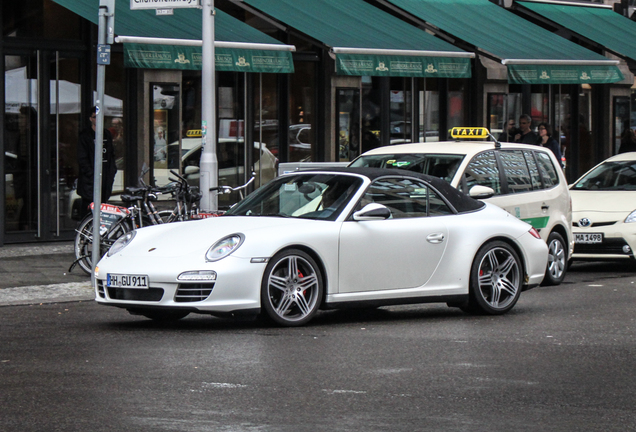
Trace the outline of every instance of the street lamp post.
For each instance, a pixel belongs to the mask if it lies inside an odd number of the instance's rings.
[[[96,110],[96,119],[95,142],[93,195],[93,225],[92,236],[93,240],[91,254],[92,269],[94,270],[101,256],[100,239],[100,221],[102,178],[103,140],[104,114],[103,105],[105,89],[105,71],[106,65],[110,64],[110,47],[114,41],[114,30],[115,0],[100,0],[99,12],[98,31],[97,72],[97,98],[95,102]],[[94,283],[95,274],[93,270],[90,277]]]
[[[216,153],[216,109],[215,86],[215,63],[214,30],[214,0],[202,0],[202,86],[202,150],[200,162],[200,188],[202,193],[201,208],[208,210],[216,210],[218,206],[217,195],[209,190],[218,185],[218,161]]]

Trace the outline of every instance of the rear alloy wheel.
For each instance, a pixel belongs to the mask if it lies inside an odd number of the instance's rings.
[[[493,315],[504,314],[514,307],[519,298],[522,287],[522,268],[520,259],[514,249],[505,242],[493,241],[483,246],[478,252],[472,265],[470,283],[469,307],[461,309]]]
[[[547,286],[559,285],[565,277],[566,271],[568,266],[567,259],[566,245],[562,236],[556,232],[552,232],[549,236],[547,241],[548,249],[548,261],[545,276],[542,285]]]
[[[304,252],[295,248],[279,253],[270,260],[263,277],[261,292],[261,303],[268,317],[276,323],[285,326],[299,326],[308,322],[316,313],[320,305],[323,289],[323,279],[319,268],[315,261]]]

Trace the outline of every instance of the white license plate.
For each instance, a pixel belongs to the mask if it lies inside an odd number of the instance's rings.
[[[146,289],[148,288],[148,277],[145,275],[138,275],[116,274],[107,274],[107,279],[106,283],[107,287],[118,288]]]
[[[594,244],[603,242],[603,233],[575,233],[575,243],[582,244]]]

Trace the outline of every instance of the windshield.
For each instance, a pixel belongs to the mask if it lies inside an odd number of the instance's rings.
[[[290,217],[327,220],[335,220],[358,189],[362,183],[362,179],[356,176],[333,174],[300,174],[292,176],[286,176],[275,179],[240,202],[229,210],[225,215]]]
[[[576,190],[636,190],[636,161],[616,161],[614,162],[607,162],[600,165],[591,171],[574,184],[571,189]]]
[[[464,158],[464,155],[448,154],[383,154],[381,155],[363,155],[354,160],[349,166],[354,167],[395,168],[412,171],[429,175],[440,178],[450,183]]]

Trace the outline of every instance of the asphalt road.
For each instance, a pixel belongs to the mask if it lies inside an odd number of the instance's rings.
[[[636,268],[596,264],[575,265],[562,286],[529,290],[510,314],[499,317],[471,316],[439,304],[384,308],[370,311],[323,311],[309,326],[298,328],[275,328],[256,322],[237,322],[194,314],[177,323],[163,326],[115,308],[100,306],[91,301],[0,307],[0,431],[490,431],[636,431],[636,313]]]

